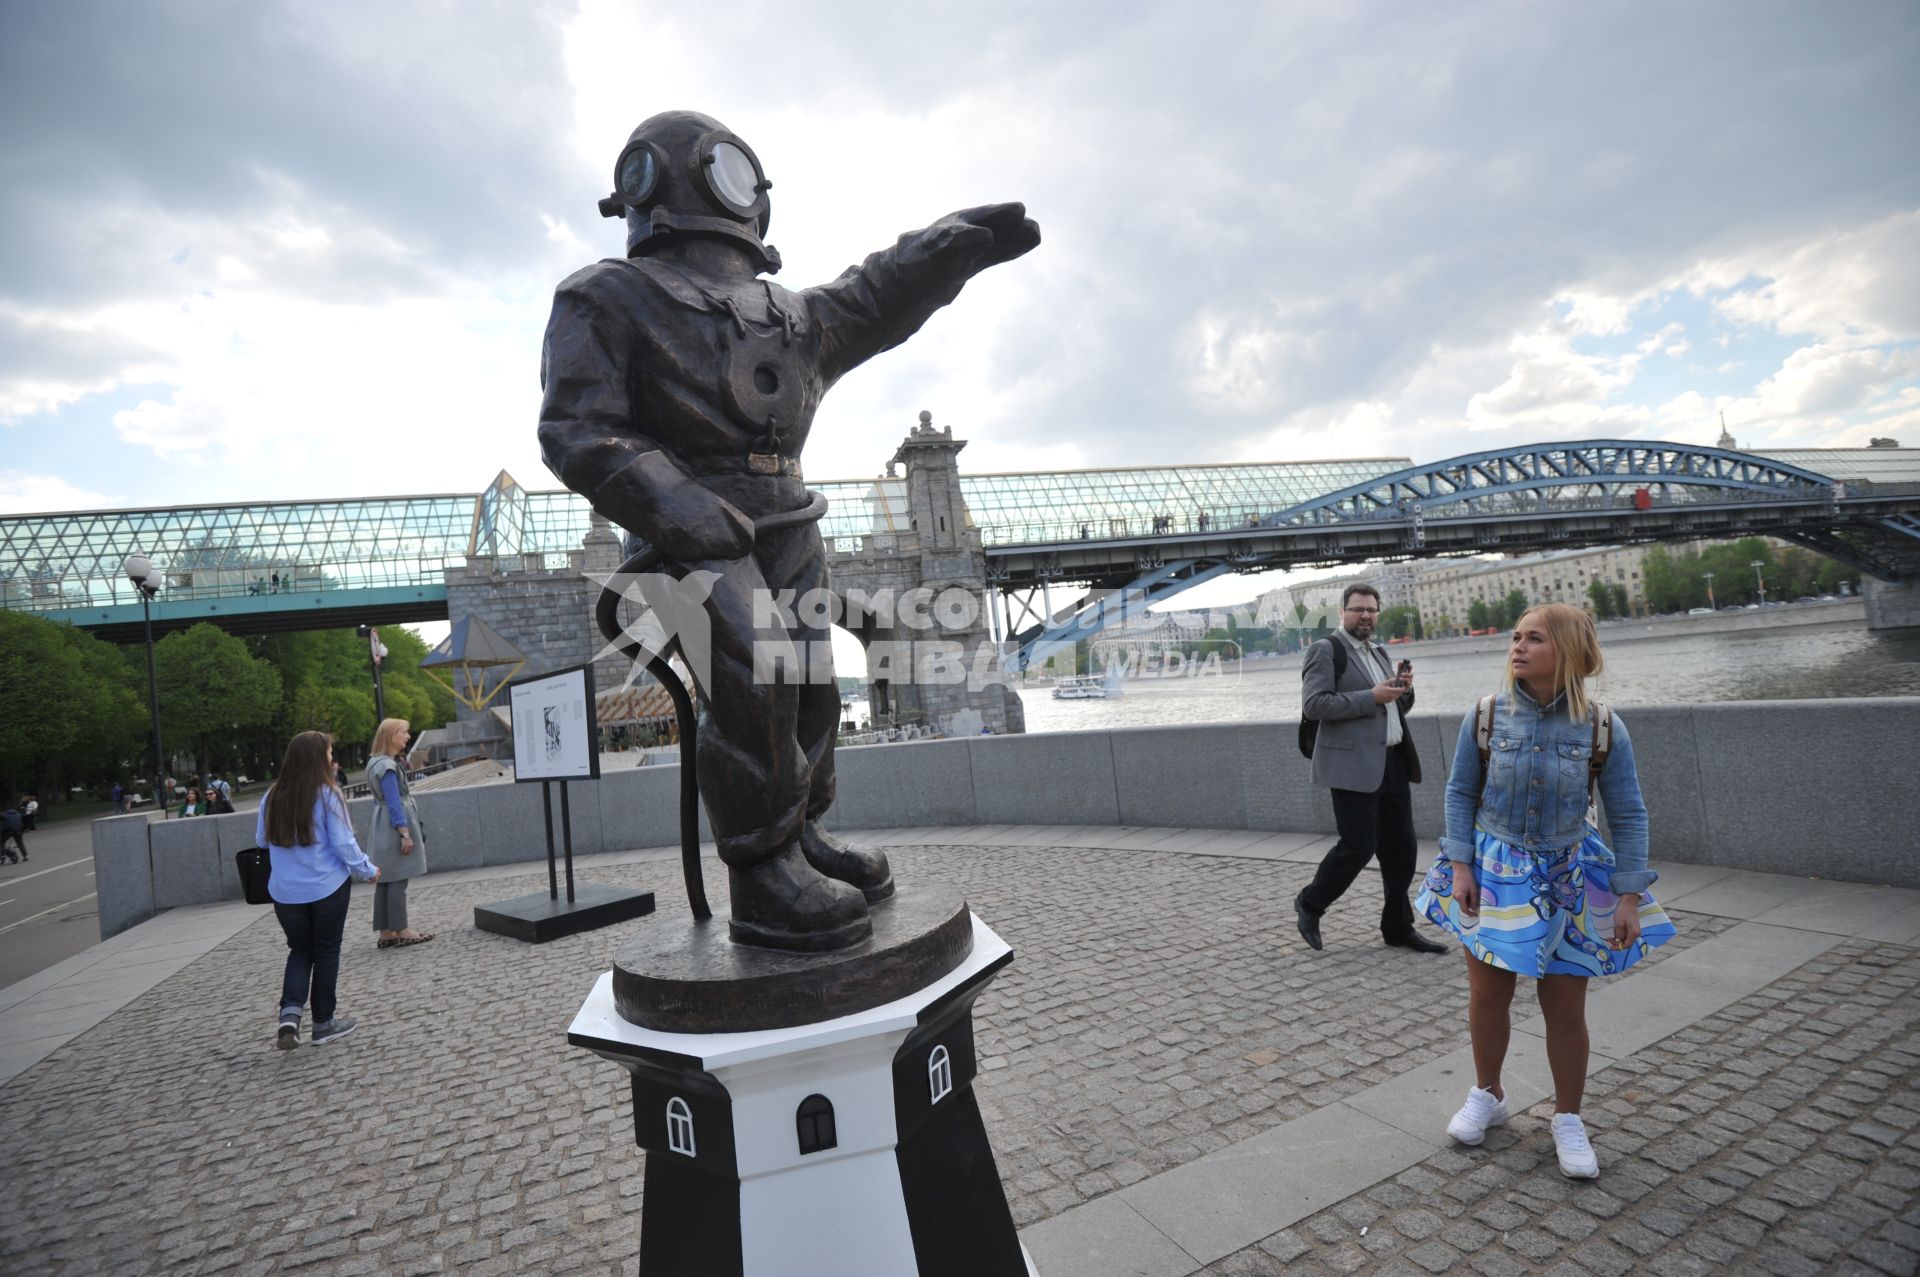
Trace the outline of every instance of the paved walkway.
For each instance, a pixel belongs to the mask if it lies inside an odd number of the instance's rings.
[[[953,881],[1017,954],[979,1003],[980,1099],[1017,1223],[1044,1277],[1288,1273],[1915,1272],[1920,1241],[1920,893],[1672,865],[1655,889],[1683,933],[1636,971],[1593,989],[1594,1058],[1586,1109],[1604,1170],[1595,1184],[1560,1178],[1545,1129],[1547,1081],[1537,1023],[1519,1018],[1508,1078],[1517,1116],[1477,1151],[1452,1147],[1442,1127],[1470,1080],[1459,962],[1379,946],[1370,878],[1326,918],[1327,951],[1310,953],[1293,932],[1289,902],[1331,840],[1321,834],[986,827],[882,832],[903,880]],[[564,1043],[565,1025],[618,944],[618,929],[530,948],[470,929],[473,905],[545,885],[526,865],[430,876],[411,892],[416,922],[441,938],[412,950],[373,950],[366,892],[356,892],[341,1002],[364,1026],[342,1044],[282,1054],[270,1048],[281,939],[268,911],[236,904],[174,910],[0,993],[0,1140],[9,1192],[0,1196],[0,1268],[10,1273],[635,1273],[641,1177],[624,1072]],[[660,849],[581,860],[582,879],[655,889],[665,909],[681,907],[676,852]]]

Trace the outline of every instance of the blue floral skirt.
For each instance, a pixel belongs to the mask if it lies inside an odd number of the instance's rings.
[[[1623,950],[1610,945],[1618,899],[1611,889],[1612,855],[1591,827],[1582,843],[1572,848],[1537,856],[1475,828],[1476,878],[1480,896],[1478,916],[1464,914],[1453,897],[1454,864],[1442,854],[1427,876],[1415,904],[1431,921],[1457,936],[1473,956],[1493,966],[1535,978],[1547,973],[1590,977],[1622,973],[1653,948],[1678,934],[1674,925],[1650,893],[1642,893],[1638,911],[1642,936]]]

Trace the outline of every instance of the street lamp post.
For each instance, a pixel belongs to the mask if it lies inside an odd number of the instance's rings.
[[[1749,565],[1755,570],[1757,587],[1759,594],[1758,602],[1763,606],[1765,602],[1765,590],[1762,570],[1765,565],[1763,560],[1752,560]]]
[[[159,587],[154,581],[151,564],[147,557],[136,552],[125,560],[122,570],[138,591],[142,603],[149,682],[150,716],[152,728],[153,776],[153,802],[170,816],[170,810],[162,797],[164,773],[153,636],[151,627],[150,602]]]
[[[1709,608],[1716,608],[1712,582],[1716,573],[1710,572],[1702,573],[1707,585]]]
[[[356,631],[358,636],[367,639],[372,669],[377,721],[385,721],[382,679],[382,663],[389,650],[379,639],[377,628],[361,624]]]

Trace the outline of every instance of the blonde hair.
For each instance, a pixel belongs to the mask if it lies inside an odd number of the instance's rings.
[[[387,718],[380,723],[371,743],[370,756],[394,755],[398,743],[407,733],[409,724],[407,720],[400,718]]]
[[[1577,721],[1588,717],[1590,704],[1584,681],[1599,674],[1605,666],[1592,615],[1579,608],[1563,604],[1550,603],[1529,608],[1515,623],[1516,630],[1525,625],[1529,618],[1536,618],[1546,630],[1556,650],[1556,666],[1551,700],[1562,696],[1566,698],[1569,717]],[[1503,689],[1511,695],[1517,683],[1510,657],[1503,675]]]

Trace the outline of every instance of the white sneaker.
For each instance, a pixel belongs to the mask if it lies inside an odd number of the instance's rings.
[[[1578,1114],[1561,1113],[1553,1116],[1550,1123],[1560,1167],[1566,1177],[1596,1179],[1599,1172],[1598,1162]]]
[[[1509,1121],[1510,1113],[1506,1100],[1476,1086],[1471,1088],[1465,1103],[1448,1124],[1448,1135],[1462,1144],[1476,1146],[1482,1143],[1488,1129]]]

